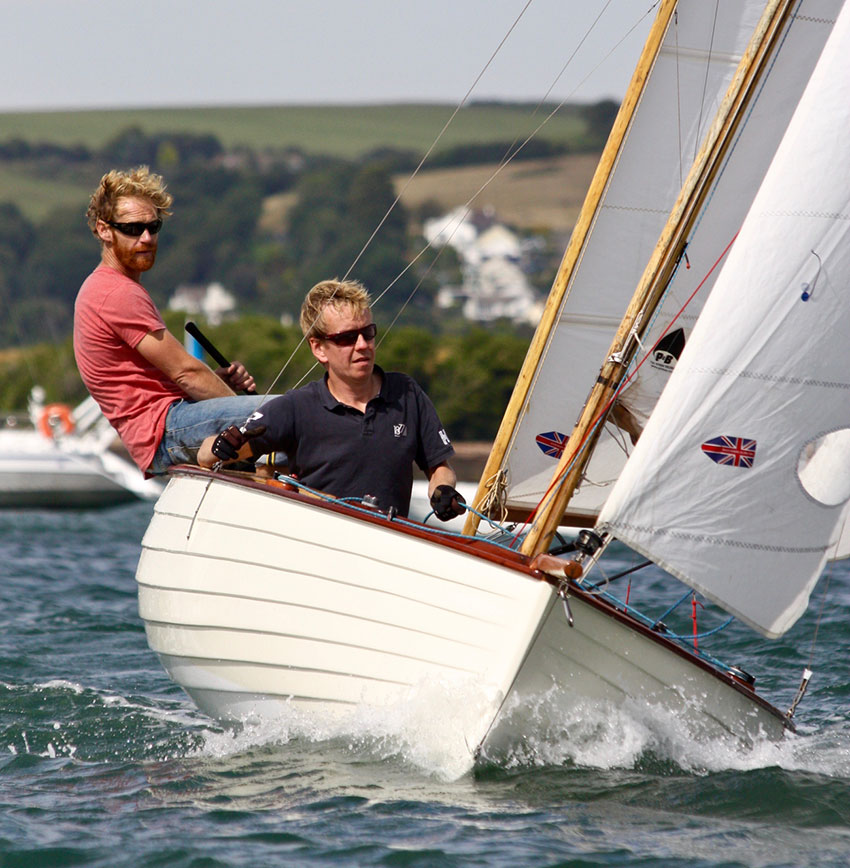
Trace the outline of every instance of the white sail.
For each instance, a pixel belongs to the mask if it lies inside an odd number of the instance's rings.
[[[622,316],[704,136],[764,8],[764,2],[709,3],[680,1],[598,213],[535,379],[533,392],[524,406],[507,458],[509,504],[533,509],[549,483],[557,454],[546,454],[536,440],[539,434],[570,433]],[[667,300],[665,314],[650,333],[648,347],[710,269],[740,225],[791,116],[840,5],[839,0],[805,0],[796,7],[769,74],[727,160],[688,251],[689,269],[680,269]],[[570,512],[596,514],[627,458],[628,438],[620,431],[617,440],[604,435],[587,470],[586,480],[570,504]],[[650,410],[668,377],[676,357],[665,356],[647,365],[625,399],[638,417]],[[689,334],[701,301],[676,325]],[[710,278],[702,290],[707,296]]]
[[[727,262],[664,393],[599,520],[607,529],[766,635],[782,635],[805,610],[811,591],[843,528],[850,496],[850,333],[850,154],[844,137],[850,125],[847,83],[850,79],[850,8],[844,7]]]

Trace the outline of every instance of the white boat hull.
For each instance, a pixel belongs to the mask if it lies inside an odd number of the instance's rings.
[[[89,508],[109,506],[138,499],[154,500],[161,492],[161,484],[150,480],[144,480],[137,468],[124,459],[109,452],[92,438],[67,437],[61,442],[54,441],[35,430],[0,430],[0,508]]]
[[[571,599],[576,625],[570,628],[554,588],[519,555],[498,550],[481,540],[451,540],[420,527],[240,479],[185,469],[173,473],[145,536],[137,574],[140,610],[150,644],[171,676],[207,715],[229,721],[273,717],[287,704],[320,715],[338,715],[362,705],[385,706],[401,701],[423,685],[467,686],[477,706],[467,715],[463,736],[473,753],[482,746],[507,698],[557,686],[580,697],[615,701],[638,696],[677,712],[686,708],[695,735],[730,735],[748,742],[763,733],[778,737],[783,728],[781,716],[763,700],[684,651],[581,592]]]

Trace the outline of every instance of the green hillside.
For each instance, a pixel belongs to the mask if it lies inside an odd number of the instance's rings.
[[[0,142],[18,138],[33,141],[46,141],[67,146],[80,144],[93,149],[101,148],[121,130],[136,126],[147,134],[180,131],[215,135],[227,149],[242,146],[253,148],[296,148],[309,153],[322,153],[352,160],[378,148],[391,147],[425,153],[451,116],[453,105],[391,105],[333,106],[297,106],[8,113],[0,114]],[[515,104],[477,104],[462,109],[438,146],[443,150],[462,144],[522,140],[540,124],[552,107],[534,113],[534,106]],[[580,107],[566,106],[546,126],[539,136],[556,144],[576,143],[585,133],[586,123]]]

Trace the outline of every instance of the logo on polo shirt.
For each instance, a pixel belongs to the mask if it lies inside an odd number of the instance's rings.
[[[398,423],[393,425],[394,437],[398,438],[406,436],[407,431],[407,427],[405,423]]]
[[[440,429],[438,433],[444,445],[450,445],[450,440],[444,429]]]

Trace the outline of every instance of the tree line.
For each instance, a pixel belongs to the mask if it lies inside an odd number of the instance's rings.
[[[392,176],[416,167],[419,155],[387,146],[353,161],[284,149],[224,148],[214,135],[179,132],[150,134],[132,126],[98,149],[15,139],[0,143],[0,164],[25,176],[81,189],[79,204],[54,208],[44,219],[33,221],[17,203],[0,201],[0,301],[6,314],[0,321],[0,407],[7,411],[24,408],[30,385],[41,383],[51,399],[73,403],[84,395],[74,364],[70,341],[74,299],[82,281],[98,261],[98,245],[84,221],[87,197],[106,169],[146,164],[164,176],[175,199],[174,213],[161,232],[157,265],[145,277],[145,285],[162,310],[177,286],[222,283],[237,299],[243,318],[220,327],[228,354],[244,359],[262,382],[270,383],[300,337],[299,331],[279,324],[282,313],[295,319],[305,290],[320,279],[344,275],[356,260],[354,275],[376,294],[392,286],[375,307],[380,327],[396,324],[380,349],[382,365],[411,372],[433,396],[453,436],[471,439],[492,437],[531,334],[508,323],[476,329],[455,314],[435,310],[434,299],[439,283],[458,278],[456,260],[448,250],[436,264],[415,260],[422,243],[416,229],[437,207],[425,205],[415,214],[396,203]],[[520,158],[601,148],[617,108],[614,103],[582,107],[587,122],[580,139],[568,146],[539,141],[526,148]],[[501,159],[516,143],[458,145],[438,155],[431,165],[464,165]],[[264,205],[278,193],[291,198],[285,221],[262,221]],[[538,285],[548,286],[561,250],[539,263]],[[276,390],[293,385],[286,372]]]
[[[395,199],[393,175],[416,167],[420,155],[386,146],[352,161],[284,149],[224,148],[215,135],[183,132],[147,133],[133,126],[123,130],[98,149],[16,139],[0,143],[0,164],[47,185],[53,182],[81,189],[79,205],[56,207],[42,220],[34,223],[16,203],[0,201],[0,302],[7,314],[0,322],[0,349],[48,338],[58,342],[70,333],[73,301],[81,281],[97,261],[97,245],[83,220],[87,196],[107,168],[145,164],[164,175],[175,200],[174,214],[162,232],[158,264],[146,278],[146,286],[161,305],[180,284],[222,283],[238,299],[241,310],[267,314],[295,313],[302,293],[318,279],[346,273]],[[434,211],[411,214],[397,204],[356,265],[356,276],[375,291],[393,284],[393,289],[381,303],[387,316],[440,331],[444,324],[434,316],[432,301],[439,277],[424,262],[408,268],[419,247],[415,227]],[[539,139],[526,144],[518,160],[561,152],[599,150],[618,107],[608,101],[593,105],[569,107],[584,119],[583,132],[569,145]],[[515,142],[459,145],[434,154],[428,165],[461,165],[498,160],[517,147]],[[267,197],[288,192],[295,200],[284,227],[265,227],[260,219]],[[451,268],[451,256],[442,258],[440,269]]]
[[[451,436],[457,440],[488,440],[494,437],[530,340],[530,330],[504,326],[493,328],[467,326],[457,331],[438,334],[426,328],[410,325],[379,329],[378,362],[385,370],[401,370],[413,376],[432,398]],[[282,325],[277,318],[252,314],[214,327],[199,321],[203,331],[227,357],[241,359],[255,376],[261,393],[280,394],[303,380],[317,379],[322,373],[303,341],[299,327]],[[70,337],[58,343],[40,343],[20,350],[0,352],[0,408],[5,414],[25,410],[32,385],[43,386],[48,402],[63,402],[73,405],[84,399],[86,394],[76,369]],[[178,337],[183,336],[184,314],[165,312],[167,327]]]
[[[359,161],[288,155],[264,162],[254,154],[225,154],[204,137],[150,138],[130,129],[110,151],[110,160],[63,163],[61,176],[78,180],[82,189],[93,190],[104,167],[146,164],[163,174],[175,199],[174,213],[161,232],[157,265],[145,278],[145,286],[161,306],[180,284],[203,285],[219,281],[238,299],[240,310],[277,315],[296,313],[305,289],[321,278],[345,274],[394,202],[393,174],[401,159],[386,153]],[[79,205],[58,207],[36,225],[15,203],[0,203],[0,301],[8,314],[0,323],[0,348],[26,344],[46,337],[58,342],[71,332],[74,299],[81,283],[97,262],[98,246],[85,222],[86,196],[81,196]],[[435,326],[431,312],[435,281],[408,267],[414,245],[410,214],[397,204],[357,263],[356,276],[371,288],[383,288],[395,281],[394,291],[382,302],[389,317],[406,307],[405,319]],[[267,196],[288,191],[295,197],[284,227],[263,227],[260,219]],[[40,164],[56,160],[55,148],[9,148],[19,162]]]

